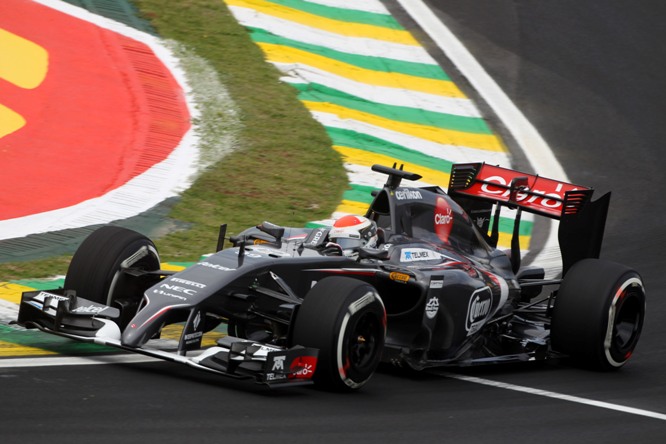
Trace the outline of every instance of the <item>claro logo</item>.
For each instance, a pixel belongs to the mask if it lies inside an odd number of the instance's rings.
[[[33,42],[13,33],[0,28],[0,79],[22,89],[29,90],[37,88],[45,79],[48,71],[48,52],[42,47]],[[15,111],[0,103],[0,138],[15,132],[27,125],[24,117]]]

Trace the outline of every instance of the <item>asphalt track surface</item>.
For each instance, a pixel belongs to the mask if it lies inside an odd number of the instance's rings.
[[[463,374],[533,389],[531,393],[489,386],[440,375],[381,372],[359,393],[344,396],[307,388],[273,392],[224,380],[169,363],[156,363],[0,369],[2,401],[0,405],[0,437],[3,442],[230,442],[453,442],[457,443],[520,442],[560,443],[565,442],[648,443],[663,442],[666,435],[666,420],[549,396],[558,393],[666,415],[666,392],[663,381],[666,353],[664,341],[666,306],[662,293],[666,283],[662,256],[666,243],[663,172],[666,168],[661,146],[666,130],[659,122],[666,113],[664,54],[665,29],[659,21],[665,8],[654,2],[585,1],[562,0],[557,2],[439,0],[430,3],[441,12],[440,18],[457,34],[548,141],[573,182],[594,185],[599,192],[614,190],[602,257],[632,265],[642,273],[648,290],[648,316],[641,341],[631,362],[619,372],[599,374],[562,364],[516,366],[469,371]]]

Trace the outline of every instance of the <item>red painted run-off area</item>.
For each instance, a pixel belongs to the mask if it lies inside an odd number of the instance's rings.
[[[121,186],[168,156],[179,143],[190,126],[190,118],[183,92],[168,70],[145,44],[28,0],[1,0],[0,5],[0,28],[39,45],[48,52],[48,72],[43,82],[35,89],[25,89],[0,78],[0,103],[22,116],[27,121],[24,127],[0,139],[0,221],[70,206],[104,194]]]

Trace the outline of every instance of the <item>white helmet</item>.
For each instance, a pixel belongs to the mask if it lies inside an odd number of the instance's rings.
[[[329,239],[334,243],[340,245],[346,256],[354,253],[361,247],[376,248],[378,239],[376,223],[363,216],[350,215],[346,215],[335,221],[333,226],[329,233]]]

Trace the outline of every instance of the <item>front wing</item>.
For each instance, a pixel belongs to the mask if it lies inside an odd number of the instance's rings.
[[[185,347],[178,347],[178,351],[150,346],[151,342],[141,347],[130,347],[122,343],[120,329],[115,321],[121,316],[119,310],[57,290],[33,291],[23,293],[19,309],[18,324],[28,328],[37,328],[45,332],[80,341],[113,347],[127,351],[187,365],[194,368],[238,379],[253,379],[255,382],[273,387],[278,387],[309,384],[316,368],[318,353],[317,349],[298,346],[284,348],[229,336],[219,339],[216,346],[188,352]],[[188,328],[184,328],[180,341],[185,342],[189,340]]]

